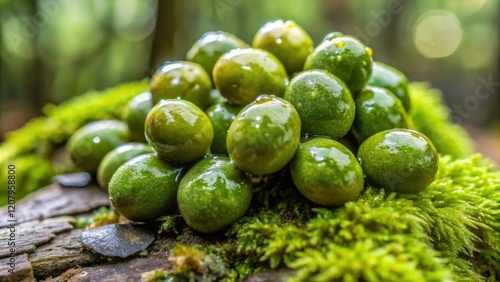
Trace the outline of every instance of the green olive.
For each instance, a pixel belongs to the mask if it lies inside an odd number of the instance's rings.
[[[228,51],[239,48],[249,48],[250,46],[240,39],[231,33],[220,31],[205,32],[198,41],[197,40],[187,53],[186,58],[188,60],[200,64],[206,71],[210,75],[212,75],[213,68],[218,58]]]
[[[288,76],[284,67],[275,56],[265,50],[261,50],[248,48],[249,49],[237,49],[227,52],[217,61],[213,71],[213,77],[215,85],[222,95],[231,103],[241,105],[245,105],[253,101],[261,94],[270,94],[282,97],[284,93],[286,85],[288,84]]]
[[[269,22],[259,29],[257,33],[254,37],[252,47],[266,50],[276,56],[283,64],[288,73],[290,74],[301,71],[307,57],[313,50],[313,42],[309,35],[298,25],[293,21],[276,20],[276,21]]]
[[[233,166],[229,158],[225,157],[212,157],[201,160],[192,167],[181,180],[177,196],[178,205],[182,216],[188,225],[195,230],[204,233],[210,233],[222,230],[243,216],[249,208],[252,197],[252,185],[250,180],[245,173],[239,170]]]
[[[226,142],[227,136],[227,132],[229,128],[236,116],[241,110],[244,107],[230,104],[223,100],[222,100],[209,107],[206,111],[207,116],[208,116],[212,124],[214,131],[214,138],[210,149],[212,154],[228,154],[227,149]]]
[[[213,129],[210,120],[202,110],[189,101],[168,99],[159,102],[149,113],[146,119],[145,126],[145,133],[148,142],[158,155],[171,161],[181,163],[190,162],[202,158],[208,151],[211,145],[213,138]]]
[[[178,188],[183,168],[177,165],[173,164],[161,159],[154,154],[144,154],[131,159],[118,168],[110,180],[109,187],[110,202],[113,208],[119,213],[130,220],[137,221],[149,221],[154,220],[166,214],[175,209],[177,205],[176,201]]]
[[[146,140],[144,133],[144,125],[146,117],[149,112],[153,106],[152,97],[151,92],[145,92],[138,95],[131,99],[129,103],[127,104],[123,118],[129,128],[131,136],[131,141],[141,142],[145,142]]]
[[[301,123],[299,115],[292,105],[283,99],[268,95],[261,95],[256,100],[245,107],[236,117],[229,129],[227,139],[227,148],[230,158],[237,167],[253,175],[267,175],[276,172],[284,167],[292,158],[298,146],[300,139]]]
[[[127,125],[123,122],[115,120],[102,120],[90,123],[77,130],[70,138],[67,143],[66,147],[72,162],[78,167],[90,173],[96,173],[99,165],[103,157],[110,151],[116,147],[130,141],[130,133]]]
[[[371,76],[368,82],[368,85],[382,87],[387,89],[393,93],[402,103],[406,111],[408,112],[410,108],[411,104],[410,97],[408,91],[408,79],[402,72],[395,68],[386,64],[379,62],[374,61],[373,68]]]
[[[426,136],[419,132],[413,130],[403,129],[391,129],[374,134],[363,142],[359,148],[357,156],[364,172],[370,185],[383,188],[399,193],[418,193],[426,188],[435,178],[438,168],[438,155],[436,150],[432,143]]]
[[[171,99],[178,98],[190,101],[199,107],[203,109],[207,108],[211,103],[210,92],[212,88],[211,80],[209,75],[201,65],[187,61],[176,61],[172,62],[168,62],[161,66],[155,73],[151,79],[150,84],[150,92],[151,90],[154,105],[158,103],[162,99]]]
[[[126,162],[135,157],[144,154],[153,152],[152,148],[148,144],[142,143],[127,143],[117,147],[106,154],[103,158],[99,165],[97,173],[97,178],[99,185],[102,189],[107,190],[109,182],[112,176],[118,168]]]
[[[349,90],[341,80],[326,71],[320,70],[310,70],[299,73],[292,79],[285,92],[284,98],[292,104],[300,115],[302,126],[302,134],[317,135],[327,136],[336,139],[343,137],[349,130],[354,119],[355,111],[354,101]]]
[[[353,134],[360,145],[366,138],[367,138],[376,133],[382,131],[395,128],[408,128],[408,116],[400,100],[387,89],[378,87],[368,86],[360,92],[355,99],[356,113],[352,129]]]
[[[348,87],[353,95],[363,88],[371,75],[372,65],[372,50],[355,38],[348,36],[334,37],[321,43],[308,57],[304,66],[304,70],[315,69],[322,69],[328,71],[341,79]]]
[[[348,149],[355,155],[356,155],[359,147],[359,145],[352,133],[348,133],[343,137],[338,140],[337,141],[343,145]]]
[[[214,104],[219,102],[223,100],[225,100],[217,89],[212,89],[210,93],[211,105],[215,105]]]
[[[359,163],[351,151],[338,142],[331,139],[325,138],[317,137],[300,144],[296,154],[290,164],[290,169],[293,180],[300,192],[307,198],[313,202],[320,205],[332,207],[338,207],[349,201],[353,201],[357,199],[361,192],[364,186],[363,172]]]

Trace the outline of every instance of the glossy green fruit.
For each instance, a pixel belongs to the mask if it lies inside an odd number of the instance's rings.
[[[199,107],[203,109],[207,108],[211,104],[210,92],[212,88],[212,85],[210,77],[203,67],[195,63],[187,61],[176,61],[174,62],[167,62],[157,70],[151,79],[150,84],[150,90],[152,94],[153,101],[153,105],[155,105],[162,99],[171,99],[178,98],[190,101]]]
[[[368,82],[368,85],[382,87],[387,89],[392,92],[395,96],[399,98],[407,112],[409,111],[411,104],[410,97],[408,93],[408,80],[406,76],[400,71],[393,67],[383,63],[379,62],[374,62],[371,76]]]
[[[153,106],[152,97],[151,92],[144,92],[131,99],[126,107],[123,119],[126,123],[129,128],[131,136],[131,141],[142,142],[146,142],[144,131],[144,125],[146,117],[149,112]]]
[[[210,150],[212,154],[228,154],[227,149],[226,142],[228,129],[238,113],[240,112],[243,107],[242,106],[232,105],[222,100],[209,107],[206,111],[206,113],[210,120],[212,124],[214,132],[214,136],[212,144]]]
[[[109,151],[122,144],[129,142],[130,136],[129,130],[126,124],[123,122],[115,120],[102,120],[87,124],[76,131],[70,138],[67,143],[66,147],[69,154],[70,158],[74,165],[90,173],[95,173],[102,159]]]
[[[199,40],[195,42],[186,55],[187,60],[200,64],[206,71],[210,75],[212,75],[213,68],[217,60],[225,53],[231,50],[239,48],[249,48],[250,46],[240,39],[231,33],[220,31],[214,31],[203,34]]]
[[[128,161],[117,169],[110,180],[109,187],[110,202],[113,208],[123,216],[133,221],[150,221],[158,218],[173,210],[177,206],[176,202],[178,186],[182,175],[182,167],[177,166],[159,158],[154,154],[144,154],[136,157]]]
[[[213,77],[215,85],[222,95],[231,103],[241,105],[245,105],[253,101],[261,94],[270,94],[282,97],[284,93],[286,85],[288,84],[288,76],[284,67],[274,55],[264,50],[252,49],[235,49],[224,54],[216,63],[213,70]]]
[[[254,37],[252,47],[266,50],[276,56],[282,63],[289,74],[301,71],[307,56],[314,50],[312,40],[308,34],[298,25],[293,21],[276,20],[276,21],[269,22],[259,29],[257,33]]]
[[[219,102],[225,100],[217,89],[212,89],[210,93],[211,105],[215,105],[214,104]]]
[[[300,139],[301,123],[299,115],[292,105],[285,100],[273,96],[265,95],[261,95],[256,100],[245,107],[236,117],[229,129],[227,139],[227,147],[230,158],[237,167],[253,175],[267,175],[276,172],[285,166],[292,158],[298,146]]]
[[[173,162],[183,163],[193,161],[202,158],[208,151],[211,145],[213,138],[213,129],[209,118],[201,109],[189,101],[168,99],[159,102],[149,113],[146,119],[145,128],[146,137],[148,142],[158,155],[167,159]]]
[[[315,69],[323,69],[333,74],[342,80],[348,87],[353,95],[363,88],[371,75],[372,65],[372,50],[355,38],[348,36],[342,36],[338,37],[334,36],[331,40],[327,40],[320,44],[308,57],[304,66],[304,70]]]
[[[361,145],[357,155],[366,176],[370,185],[387,189],[399,193],[418,193],[426,188],[435,178],[438,168],[438,155],[436,150],[431,141],[423,134],[413,130],[403,129],[393,129],[377,133],[365,140]]]
[[[302,122],[302,134],[317,135],[327,136],[336,139],[343,137],[349,130],[353,122],[355,114],[355,108],[353,99],[351,93],[342,81],[333,75],[323,70],[309,70],[300,73],[292,79],[285,92],[284,98],[292,104],[299,114]]]
[[[353,201],[357,199],[361,192],[364,186],[363,172],[359,163],[351,151],[338,142],[331,139],[318,137],[307,141],[301,144],[290,164],[290,169],[293,180],[300,192],[308,199],[317,204],[330,207],[338,207],[349,201]]]
[[[356,114],[352,128],[352,132],[359,144],[361,144],[365,139],[378,132],[395,128],[408,128],[408,116],[400,100],[387,89],[378,87],[368,86],[359,92],[355,100],[356,108]]]
[[[148,144],[142,143],[127,143],[117,147],[106,154],[100,163],[98,169],[97,174],[97,178],[100,188],[107,190],[109,182],[112,176],[117,169],[123,164],[136,156],[148,153],[153,153],[152,148]]]
[[[355,155],[356,155],[359,147],[359,145],[352,133],[348,133],[343,137],[337,140],[337,141],[343,145],[348,149]]]
[[[222,230],[243,216],[249,208],[252,197],[252,186],[250,180],[245,173],[235,168],[227,157],[214,157],[201,160],[190,169],[182,179],[179,188],[177,198],[179,209],[183,218],[190,227],[197,231],[205,233],[210,233]]]
[[[326,41],[329,41],[337,37],[341,37],[345,36],[344,34],[340,32],[334,31],[335,32],[331,32],[326,35],[321,42],[322,43]]]

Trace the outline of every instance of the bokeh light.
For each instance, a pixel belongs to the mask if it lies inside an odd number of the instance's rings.
[[[429,58],[440,58],[450,56],[457,50],[462,38],[462,29],[460,23],[455,14],[445,10],[431,10],[420,17],[415,25],[413,40],[418,51],[425,56]]]
[[[467,1],[448,1],[447,4],[447,8],[454,10],[460,11],[462,13],[471,15],[478,12],[488,1],[489,0],[469,0]]]

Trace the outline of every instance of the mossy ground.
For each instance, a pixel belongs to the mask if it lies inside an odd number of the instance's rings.
[[[211,235],[200,241],[198,234],[183,227],[182,221],[178,221],[181,227],[176,240],[179,246],[172,252],[173,270],[163,271],[165,278],[196,281],[240,281],[249,274],[267,269],[288,268],[296,270],[289,279],[293,281],[402,281],[492,281],[499,278],[500,264],[500,171],[478,154],[465,159],[453,160],[449,157],[442,157],[437,179],[419,195],[399,195],[368,187],[357,201],[347,203],[344,207],[336,209],[319,208],[304,199],[288,181],[278,181],[262,187],[256,194],[249,214],[223,233]]]
[[[470,141],[462,128],[448,122],[449,112],[442,104],[439,93],[423,84],[415,83],[410,86],[412,105],[411,115],[415,127],[431,139],[441,154],[438,174],[435,180],[426,190],[416,195],[399,195],[368,187],[359,199],[337,209],[318,208],[303,198],[291,182],[286,169],[263,184],[256,186],[252,205],[247,215],[224,232],[206,236],[192,231],[176,215],[164,218],[163,232],[158,236],[176,236],[177,246],[171,252],[171,262],[166,263],[166,269],[143,274],[144,281],[237,281],[256,271],[285,267],[295,270],[290,279],[297,281],[479,281],[500,279],[500,170],[480,155],[471,155]],[[19,196],[44,185],[55,172],[72,171],[70,167],[62,168],[51,163],[53,153],[78,127],[91,120],[118,117],[120,110],[130,98],[147,89],[147,81],[121,86],[102,93],[91,93],[46,111],[47,116],[35,120],[20,130],[10,135],[0,147],[0,162],[3,166],[14,161],[17,167]]]
[[[424,84],[413,84],[411,88],[414,107],[412,115],[415,126],[425,131],[442,151],[437,178],[427,189],[416,195],[389,193],[382,189],[367,187],[358,200],[337,209],[318,208],[303,198],[294,187],[286,170],[255,190],[253,202],[249,213],[223,234],[218,234],[215,241],[189,241],[193,232],[182,232],[178,235],[179,245],[191,247],[181,249],[184,256],[190,256],[194,248],[197,258],[204,257],[205,266],[201,272],[197,267],[174,263],[171,271],[161,271],[164,278],[157,281],[172,279],[203,281],[208,280],[238,281],[252,273],[268,269],[290,268],[294,270],[288,280],[295,281],[492,281],[500,279],[500,172],[497,166],[479,155],[470,155],[470,142],[462,128],[448,123],[448,115],[436,91],[428,89]],[[452,139],[454,146],[446,146]],[[431,120],[424,113],[424,106]]]

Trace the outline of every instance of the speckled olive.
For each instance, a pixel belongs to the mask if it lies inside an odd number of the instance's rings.
[[[249,45],[231,33],[220,31],[214,31],[203,34],[201,38],[197,40],[187,53],[186,58],[188,60],[200,64],[205,69],[207,73],[211,75],[215,64],[219,57],[228,51],[239,48],[249,48]]]
[[[122,144],[129,142],[130,138],[130,133],[127,125],[123,122],[115,120],[102,120],[90,123],[77,130],[70,138],[67,143],[66,147],[69,154],[70,158],[74,165],[88,172],[93,173],[97,172],[98,166],[102,159],[109,151]]]
[[[222,230],[243,216],[249,208],[252,197],[252,185],[250,180],[246,174],[233,166],[229,158],[225,157],[217,156],[215,157],[208,157],[195,164],[186,174],[182,179],[180,183],[177,198],[179,209],[183,218],[190,227],[199,232],[208,233],[216,232]]]
[[[212,144],[210,150],[212,154],[227,154],[227,148],[226,144],[227,134],[228,129],[238,113],[240,112],[243,107],[236,105],[232,105],[223,100],[221,100],[210,107],[205,111],[210,120],[212,124],[214,132],[214,136]]]
[[[348,87],[352,94],[354,94],[363,88],[371,75],[372,65],[372,50],[355,38],[348,36],[341,36],[339,37],[334,37],[321,43],[308,57],[304,66],[304,70],[313,69],[322,69],[328,71],[341,79]]]
[[[366,138],[367,138],[376,133],[382,131],[395,128],[408,128],[408,116],[400,100],[388,90],[384,88],[368,86],[359,92],[355,100],[356,109],[356,113],[353,124],[352,129],[353,134],[360,145]]]
[[[302,122],[302,134],[322,135],[337,139],[343,137],[349,130],[354,119],[355,111],[354,101],[349,90],[341,80],[324,70],[310,70],[299,73],[292,79],[285,92],[284,98],[292,104],[299,114]]]
[[[300,192],[307,198],[313,202],[320,205],[332,207],[338,207],[349,201],[352,201],[357,199],[364,186],[363,172],[359,163],[351,151],[338,142],[332,139],[317,137],[300,144],[296,154],[290,164],[290,169],[293,180]]]
[[[260,28],[254,37],[252,47],[267,50],[278,58],[282,63],[289,74],[301,71],[307,56],[314,50],[312,40],[308,34],[298,25],[293,21],[276,20],[276,21],[269,22]]]
[[[146,137],[148,142],[158,155],[174,162],[184,163],[196,160],[202,158],[207,152],[211,145],[213,138],[213,129],[209,118],[202,110],[192,103],[184,100],[168,99],[159,102],[149,113],[146,119],[145,126]]]
[[[408,93],[408,79],[402,72],[395,68],[386,64],[379,62],[375,61],[373,65],[372,73],[368,82],[368,85],[377,86],[385,88],[392,92],[395,96],[399,98],[407,112],[409,111],[411,104],[410,97]]]
[[[230,158],[237,167],[253,175],[267,175],[276,172],[285,166],[292,158],[298,146],[300,139],[301,123],[299,115],[293,106],[285,100],[274,96],[266,95],[261,95],[256,100],[245,107],[236,117],[229,129],[227,139],[227,147]]]
[[[182,174],[183,168],[161,159],[154,154],[145,154],[133,158],[118,168],[110,180],[109,187],[110,202],[113,208],[123,216],[134,221],[150,221],[158,218],[173,210],[176,206],[177,191]]]
[[[155,73],[151,79],[150,84],[150,90],[152,94],[153,101],[153,105],[157,104],[162,99],[171,99],[178,98],[190,101],[199,107],[203,109],[207,108],[211,104],[210,93],[212,86],[210,76],[200,64],[187,61],[176,61],[172,62],[168,62],[161,66]]]
[[[109,182],[112,176],[117,169],[123,164],[129,160],[139,155],[149,153],[153,153],[152,148],[148,144],[142,143],[127,143],[117,147],[106,154],[100,163],[98,169],[97,174],[97,178],[99,185],[102,189],[107,190]]]
[[[282,97],[284,93],[286,85],[288,84],[288,76],[284,67],[275,56],[265,50],[261,50],[248,48],[249,49],[235,49],[224,54],[216,63],[213,70],[213,77],[215,86],[226,99],[231,103],[245,105],[253,101],[261,94],[270,94]]]
[[[419,132],[413,130],[403,129],[393,129],[380,132],[373,135],[364,141],[359,148],[357,156],[370,185],[383,188],[400,193],[418,193],[426,188],[435,178],[438,168],[438,155],[436,150],[432,143],[426,136]]]
[[[152,97],[151,92],[145,92],[136,96],[130,100],[126,107],[124,112],[123,119],[126,123],[129,128],[131,137],[131,141],[142,142],[146,142],[144,131],[144,125],[146,117],[149,112],[153,106]]]

